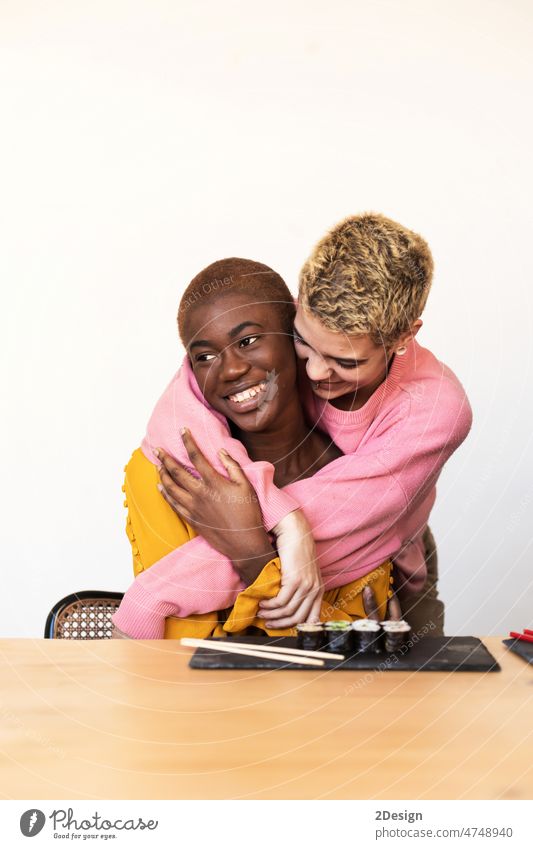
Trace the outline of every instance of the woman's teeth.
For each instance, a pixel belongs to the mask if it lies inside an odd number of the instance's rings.
[[[266,383],[261,383],[257,385],[237,394],[228,396],[231,401],[239,403],[253,398],[266,388]]]

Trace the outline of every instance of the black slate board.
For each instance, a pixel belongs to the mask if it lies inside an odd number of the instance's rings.
[[[502,641],[510,650],[531,664],[533,664],[533,644],[526,641],[511,638]]]
[[[198,648],[188,664],[192,669],[298,669],[320,671],[328,669],[347,670],[392,670],[401,671],[410,670],[433,671],[500,671],[500,666],[478,638],[465,636],[466,637],[426,637],[415,644],[404,654],[399,653],[391,655],[384,652],[378,654],[364,653],[348,657],[343,661],[326,661],[325,667],[310,667],[297,664],[214,651],[210,649]],[[275,652],[275,646],[293,648],[297,645],[295,637],[268,638],[256,636],[222,639],[209,639],[214,643],[240,642],[255,645],[270,645]]]

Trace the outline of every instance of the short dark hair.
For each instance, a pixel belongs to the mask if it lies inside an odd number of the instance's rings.
[[[247,259],[237,258],[227,258],[212,263],[197,274],[187,287],[181,299],[177,316],[178,328],[181,340],[185,343],[185,326],[189,311],[198,305],[209,303],[231,292],[243,292],[253,294],[255,300],[264,303],[270,303],[278,312],[283,332],[291,334],[296,310],[293,297],[282,277],[270,267],[262,263]]]

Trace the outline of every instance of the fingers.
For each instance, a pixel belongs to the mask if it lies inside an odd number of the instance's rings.
[[[177,485],[166,471],[163,465],[160,470],[160,478],[161,482],[157,487],[164,499],[175,512],[190,522],[192,521],[191,512],[191,495],[184,489]]]
[[[261,601],[259,607],[260,611],[266,611],[283,607],[290,601],[297,589],[297,588],[287,585],[284,588],[283,586],[277,596],[271,599],[266,599]]]
[[[315,585],[309,587],[296,583],[289,583],[282,586],[277,596],[271,599],[260,601],[259,610],[270,611],[275,610],[277,615],[287,615],[293,612],[296,606],[305,598],[311,597],[313,600],[317,590]]]
[[[186,427],[181,430],[182,440],[190,460],[193,465],[200,474],[203,479],[207,480],[218,473],[209,462],[199,448],[196,443],[190,432]]]
[[[388,604],[388,616],[389,620],[402,620],[402,612],[400,603],[396,595],[394,593]]]
[[[193,523],[193,518],[184,504],[172,497],[166,489],[162,485],[158,485],[158,489],[164,499],[174,511],[192,525]]]
[[[287,603],[278,607],[269,609],[265,616],[269,621],[274,617],[278,618],[291,616],[299,609],[306,597],[303,593],[296,591]]]
[[[239,463],[233,458],[229,454],[224,448],[219,451],[219,456],[223,465],[228,473],[229,479],[236,483],[245,483],[249,484],[249,482]]]
[[[306,622],[320,622],[320,615],[323,596],[323,591],[321,590],[314,602],[309,612],[307,617]]]
[[[318,609],[318,614],[315,615],[315,621],[319,621],[320,607],[323,591],[315,587],[313,590],[303,592],[299,587],[287,603],[280,606],[264,609],[262,603],[259,607],[259,615],[264,617],[268,624],[289,618],[294,620],[294,623],[306,621],[312,610]],[[297,615],[305,618],[293,619]]]
[[[369,586],[366,586],[363,591],[363,603],[367,618],[379,621],[379,616],[378,607],[373,589]]]
[[[306,621],[309,614],[310,607],[310,603],[308,599],[304,599],[301,603],[291,615],[285,615],[278,617],[265,619],[265,625],[269,628],[280,628],[293,627],[297,624]]]
[[[195,477],[177,461],[161,448],[153,451],[159,458],[162,464],[159,470],[160,476],[162,480],[165,473],[169,476],[168,477],[186,491],[192,491],[199,488],[202,484],[201,480]]]
[[[170,476],[162,466],[160,472],[160,479],[162,486],[170,498],[182,505],[187,509],[191,509],[193,501],[193,495],[187,490],[189,489],[183,487]]]

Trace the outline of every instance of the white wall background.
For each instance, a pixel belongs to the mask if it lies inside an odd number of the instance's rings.
[[[125,589],[132,577],[121,490],[123,466],[139,442],[152,407],[180,361],[174,315],[183,288],[200,268],[223,255],[251,256],[276,267],[295,290],[298,269],[315,240],[343,215],[377,209],[423,233],[435,253],[436,277],[419,340],[455,369],[466,387],[476,416],[472,434],[442,473],[432,525],[438,540],[448,633],[499,633],[533,624],[532,552],[533,481],[531,463],[531,160],[532,6],[527,1],[389,0],[270,0],[269,4],[232,0],[48,1],[2,0],[0,7],[2,378],[2,636],[41,636],[48,607],[63,594],[86,588]]]

